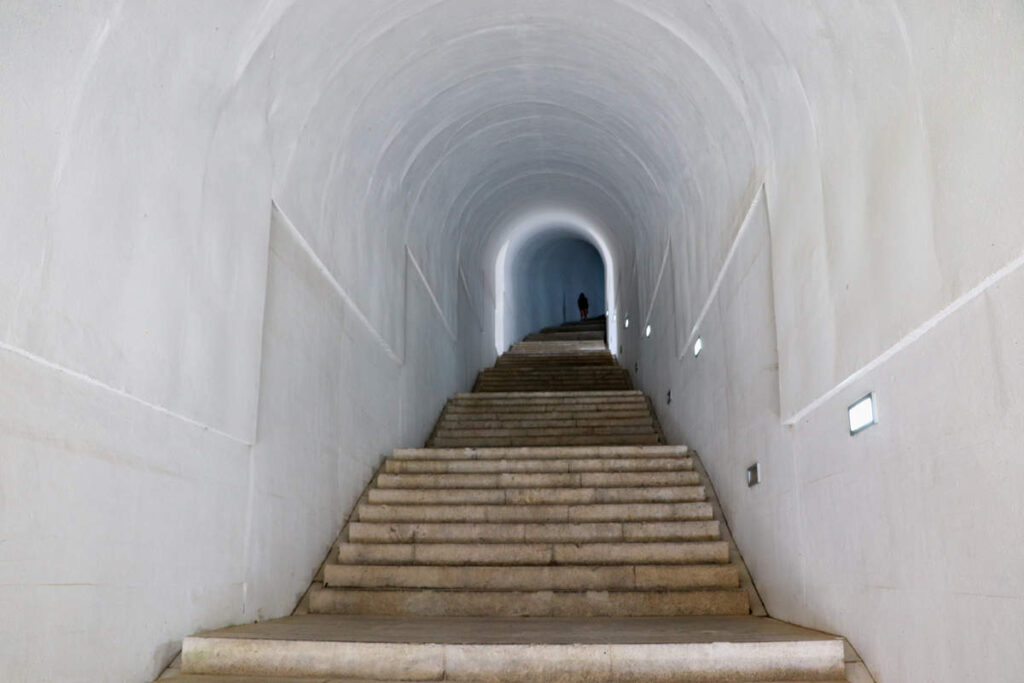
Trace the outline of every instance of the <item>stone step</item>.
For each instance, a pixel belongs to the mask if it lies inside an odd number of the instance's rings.
[[[614,357],[607,351],[601,352],[567,353],[556,351],[548,352],[510,352],[503,354],[491,368],[487,368],[481,371],[504,371],[521,367],[526,368],[605,368],[623,369],[616,362]]]
[[[397,460],[513,460],[519,459],[532,460],[550,459],[559,460],[613,458],[657,459],[669,457],[678,458],[690,463],[688,469],[693,468],[688,446],[672,445],[634,446],[610,445],[608,446],[557,446],[535,447],[481,447],[459,448],[401,448],[393,450],[391,457]]]
[[[449,403],[444,411],[444,416],[455,416],[466,419],[531,419],[536,415],[561,415],[574,419],[583,418],[614,417],[624,414],[631,416],[646,416],[652,414],[645,401],[634,401],[626,403],[597,403],[575,404],[563,403],[543,405],[539,407],[528,405],[515,405],[503,404],[496,406],[470,405]]]
[[[519,382],[512,384],[484,382],[476,385],[475,390],[481,393],[515,391],[547,391],[553,389],[572,389],[584,386],[594,386],[594,382],[577,380],[564,382],[538,382],[527,384]],[[629,386],[628,382],[606,382],[599,385],[607,389],[615,389]]]
[[[446,410],[442,419],[472,421],[519,421],[542,420],[611,420],[635,418],[651,418],[651,412],[644,406],[635,409],[623,410],[590,410],[574,411],[568,410],[524,412],[520,411],[506,412],[486,412],[479,410]]]
[[[653,418],[649,415],[621,417],[544,418],[522,419],[518,418],[480,419],[446,416],[442,417],[439,423],[440,428],[447,430],[484,430],[493,431],[514,430],[521,431],[526,429],[544,432],[553,429],[583,429],[592,431],[596,428],[629,427],[639,427],[652,428]]]
[[[653,521],[692,521],[711,520],[713,516],[711,505],[705,502],[691,503],[648,503],[569,505],[389,505],[359,504],[357,508],[358,521],[373,522],[485,522],[494,523],[513,522],[536,523],[559,522],[630,522]]]
[[[580,591],[576,592],[540,591],[461,591],[426,589],[335,589],[323,588],[310,591],[310,608],[313,613],[331,614],[407,616],[562,617],[671,616],[708,615],[747,615],[749,611],[748,595],[744,589],[729,589],[682,591]]]
[[[489,566],[326,565],[325,570],[325,585],[329,587],[352,588],[422,588],[499,591],[534,591],[551,590],[568,591],[605,590],[686,590],[739,587],[739,571],[733,565],[651,565],[523,567]]]
[[[694,465],[689,457],[666,457],[631,458],[611,457],[603,458],[545,459],[447,460],[415,460],[390,457],[384,461],[383,472],[393,474],[407,473],[414,474],[531,472],[535,473],[600,472],[668,471],[691,471]],[[695,479],[686,483],[700,483]]]
[[[339,678],[333,677],[328,680],[310,681],[309,677],[304,676],[300,678],[290,677],[237,676],[233,675],[215,676],[196,674],[179,674],[179,675],[160,677],[160,683],[414,683],[408,680],[401,680],[392,678],[382,679],[349,678],[351,677]],[[760,681],[756,683],[806,683],[807,679],[803,681]],[[821,683],[849,683],[850,679],[825,681]],[[503,678],[489,678],[488,681],[507,680]],[[481,683],[478,679],[475,683]],[[657,680],[668,680],[661,678]],[[595,680],[589,678],[585,680]]]
[[[417,489],[440,488],[444,489],[459,488],[497,488],[501,489],[522,488],[526,489],[570,487],[583,488],[620,488],[646,486],[684,486],[693,484],[693,474],[687,471],[634,472],[510,473],[494,473],[466,474],[460,473],[438,474],[379,474],[376,483],[377,488],[394,488]]]
[[[433,437],[430,442],[432,446],[446,448],[491,446],[496,447],[575,445],[657,445],[661,440],[655,432],[650,434],[602,435],[550,436],[443,437]]]
[[[556,681],[563,683],[725,683],[780,683],[785,680],[840,681],[844,676],[842,639],[765,618],[751,616],[594,619],[397,618],[332,615],[304,615],[215,631],[185,639],[180,683],[201,683],[196,674],[276,677],[275,683],[287,677],[378,681],[458,681],[464,683],[534,683]],[[215,679],[209,683],[271,683],[265,680]]]
[[[504,400],[488,404],[481,403],[448,402],[444,414],[489,414],[512,417],[524,413],[568,413],[575,417],[596,417],[612,415],[621,412],[641,412],[650,413],[650,409],[646,401],[642,400],[623,400],[600,402],[574,402],[562,400],[554,400],[530,402],[514,400]]]
[[[561,367],[535,368],[531,366],[493,372],[486,371],[478,376],[477,385],[492,384],[525,385],[570,383],[577,385],[584,383],[592,383],[585,388],[589,390],[599,389],[605,386],[612,388],[630,388],[624,384],[628,379],[628,375],[617,368],[607,369],[602,366],[592,366],[587,369],[581,369],[577,366],[570,368]]]
[[[620,488],[536,488],[502,489],[445,488],[427,489],[412,488],[372,489],[368,492],[369,503],[376,504],[572,504],[611,503],[690,502],[706,500],[704,486],[666,486],[652,487],[640,486]],[[696,473],[684,473],[698,478]]]
[[[562,427],[555,429],[466,429],[456,428],[450,429],[441,425],[434,433],[434,439],[461,439],[478,438],[487,440],[499,438],[519,438],[540,439],[590,437],[601,438],[611,436],[629,437],[655,435],[654,427],[650,425],[643,427],[624,426],[620,427]]]
[[[640,390],[592,391],[582,390],[563,392],[509,392],[505,394],[492,394],[484,395],[466,392],[456,394],[453,398],[456,402],[473,403],[483,403],[507,401],[540,402],[550,402],[569,401],[581,403],[604,403],[625,400],[645,400],[645,395]]]
[[[469,565],[551,565],[684,564],[724,564],[729,562],[729,546],[725,541],[696,541],[681,543],[644,543],[640,542],[563,544],[519,543],[508,544],[446,543],[395,543],[377,544],[341,543],[337,557],[339,564]]]
[[[595,386],[587,387],[587,391],[599,389],[603,384],[618,385],[628,380],[628,374],[618,368],[602,366],[554,366],[546,367],[524,366],[494,371],[484,371],[478,375],[477,384],[526,384],[570,382],[575,384],[583,382],[591,382]]]
[[[501,489],[572,488],[615,488],[696,486],[695,473],[688,471],[638,471],[634,472],[525,473],[439,474],[379,474],[377,481],[377,488],[430,489],[452,489],[456,488],[479,489],[496,488]]]
[[[571,341],[580,341],[603,340],[606,333],[599,331],[575,331],[573,332],[557,332],[537,333],[531,334],[526,336],[525,341],[541,341],[539,342],[564,340]]]
[[[496,377],[514,379],[522,377],[536,378],[541,377],[578,377],[583,376],[596,378],[628,376],[627,372],[619,366],[605,360],[578,363],[566,358],[550,358],[534,361],[520,358],[480,371],[478,377]]]
[[[383,522],[353,522],[349,524],[348,541],[358,543],[391,543],[395,542],[416,543],[454,542],[459,543],[570,543],[593,542],[659,542],[708,541],[720,539],[720,522],[716,520],[703,521],[659,522],[537,523],[407,523]]]
[[[568,427],[529,429],[504,428],[478,429],[463,427],[457,425],[449,426],[442,422],[435,433],[437,437],[446,438],[456,438],[479,437],[488,438],[525,435],[534,438],[585,436],[612,436],[621,435],[625,436],[646,434],[653,432],[653,424],[646,424],[641,426],[629,425],[615,425],[600,427]]]

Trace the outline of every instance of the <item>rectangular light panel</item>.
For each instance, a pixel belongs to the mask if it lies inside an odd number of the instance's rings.
[[[877,423],[877,414],[874,394],[868,394],[868,395],[851,405],[848,410],[850,435],[855,435],[864,430]]]

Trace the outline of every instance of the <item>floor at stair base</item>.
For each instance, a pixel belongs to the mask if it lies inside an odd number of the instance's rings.
[[[186,640],[182,661],[185,673],[353,678],[381,681],[458,681],[520,683],[556,680],[566,682],[712,682],[827,681],[843,679],[842,640],[765,618],[731,617],[624,619],[404,619],[308,615],[219,631]]]

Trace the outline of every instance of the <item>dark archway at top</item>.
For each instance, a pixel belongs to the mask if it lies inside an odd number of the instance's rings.
[[[591,317],[606,314],[606,270],[601,254],[588,240],[555,231],[549,235],[540,236],[524,246],[511,266],[509,279],[512,307],[511,326],[508,337],[510,341],[521,339],[527,334],[543,327],[578,319],[577,296],[583,291],[589,301],[589,313]]]

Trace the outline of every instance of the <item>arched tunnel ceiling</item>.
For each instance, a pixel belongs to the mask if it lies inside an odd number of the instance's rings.
[[[149,245],[160,263],[203,264],[200,288],[236,292],[260,286],[272,198],[388,349],[402,348],[408,256],[415,260],[451,335],[457,327],[461,277],[477,318],[486,317],[493,262],[509,229],[542,208],[570,213],[599,228],[615,258],[632,311],[648,311],[657,296],[667,296],[677,335],[690,335],[755,196],[766,196],[784,409],[792,413],[811,402],[1000,267],[1020,248],[1021,90],[1019,32],[1024,6],[1012,0],[937,7],[925,0],[843,3],[640,0],[262,0],[182,0],[171,6],[101,0],[58,6],[19,0],[4,4],[7,51],[23,57],[27,68],[0,72],[8,99],[0,143],[12,158],[40,158],[3,179],[6,194],[16,199],[8,223],[49,227],[17,236],[27,254],[43,253],[69,279],[99,280],[95,288],[55,288],[13,249],[0,283],[15,302],[29,289],[68,316],[40,322],[24,306],[8,305],[15,331],[43,356],[66,353],[61,340],[83,328],[120,330],[95,342],[110,360],[166,327],[168,348],[190,345],[172,333],[184,327],[201,334],[259,319],[258,299],[230,311],[207,295],[185,306],[174,288],[153,288],[137,262],[138,245]],[[103,278],[66,236],[104,246],[112,256]],[[199,350],[192,352],[197,375],[213,363]],[[974,248],[963,249],[965,225],[979,234]],[[153,300],[123,300],[126,292],[147,292]],[[119,322],[130,314],[145,320],[124,330]],[[68,364],[93,364],[84,350]],[[133,376],[159,364],[140,360]]]
[[[270,122],[275,131],[276,200],[323,252],[329,254],[339,279],[354,287],[370,273],[396,273],[406,244],[436,287],[444,311],[451,312],[455,258],[477,266],[493,258],[496,236],[511,217],[539,203],[584,209],[612,231],[612,248],[630,261],[635,249],[642,259],[663,249],[669,230],[730,222],[722,216],[744,201],[760,162],[738,69],[729,67],[733,13],[747,13],[739,4],[727,9],[667,2],[481,2],[477,0],[413,1],[386,3],[295,2],[279,8],[263,49],[274,59],[275,96]]]

